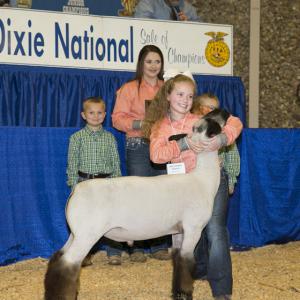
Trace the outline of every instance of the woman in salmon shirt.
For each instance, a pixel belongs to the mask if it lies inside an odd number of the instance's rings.
[[[212,138],[207,142],[199,144],[192,141],[189,135],[191,134],[193,125],[200,117],[190,113],[196,89],[196,85],[193,79],[184,75],[176,75],[175,77],[167,80],[157,94],[150,106],[144,121],[143,129],[144,135],[150,139],[150,154],[151,160],[157,163],[178,163],[182,166],[175,169],[181,173],[190,172],[196,167],[196,153],[203,151],[216,151],[224,146],[232,144],[242,131],[242,123],[237,117],[230,116],[223,128],[222,133]],[[221,171],[221,177],[219,189],[215,198],[212,216],[207,226],[208,245],[208,264],[207,269],[200,274],[196,272],[202,270],[201,266],[196,265],[194,279],[200,279],[207,278],[211,287],[214,298],[220,300],[227,300],[231,299],[232,289],[232,268],[231,263],[228,232],[226,225],[228,202],[228,183],[223,171]],[[169,137],[176,136],[181,138],[175,140]],[[183,138],[182,134],[188,134]]]
[[[154,45],[146,45],[140,50],[136,70],[136,74],[134,79],[124,84],[117,92],[117,96],[115,105],[112,116],[113,126],[119,130],[126,133],[126,154],[127,174],[130,176],[156,176],[166,173],[165,166],[155,165],[150,161],[149,150],[149,140],[144,138],[141,130],[141,126],[145,116],[145,110],[148,104],[154,97],[159,89],[163,84],[163,78],[164,62],[163,55],[160,49]],[[168,243],[166,238],[161,238],[150,241],[150,249],[153,258],[162,259],[162,260],[170,258],[168,251]],[[145,262],[144,250],[145,244],[141,242],[136,242],[130,257],[132,261],[141,262]]]

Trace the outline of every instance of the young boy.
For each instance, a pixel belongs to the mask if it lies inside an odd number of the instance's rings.
[[[223,148],[219,150],[219,155],[221,163],[228,177],[229,194],[232,195],[234,192],[234,187],[237,181],[237,177],[240,172],[240,158],[236,143],[234,143],[231,145]],[[199,96],[194,99],[192,107],[191,112],[198,115],[203,116],[215,109],[219,107],[219,102],[218,97],[210,93],[206,93]]]
[[[86,126],[82,129],[71,135],[69,144],[68,155],[68,164],[67,171],[68,179],[67,184],[73,189],[77,183],[85,180],[97,178],[109,178],[121,176],[120,164],[120,160],[117,147],[117,143],[113,135],[109,132],[103,129],[102,124],[106,116],[105,107],[106,109],[105,103],[101,98],[93,97],[83,101],[83,110],[81,113],[82,118],[86,121]],[[121,265],[121,244],[113,241],[108,241],[107,252],[109,260],[109,264],[114,265]],[[82,265],[84,266],[91,265],[91,254],[89,254],[84,261]]]

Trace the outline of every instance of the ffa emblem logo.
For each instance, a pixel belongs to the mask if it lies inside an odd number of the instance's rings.
[[[123,17],[133,16],[135,8],[139,0],[121,0],[121,3],[124,8],[123,10],[119,10],[118,13],[119,16],[125,16]]]
[[[230,52],[229,48],[225,42],[223,37],[227,35],[227,33],[220,32],[214,33],[216,32],[209,32],[205,33],[205,34],[213,38],[212,39],[208,41],[205,51],[205,56],[207,60],[212,66],[217,67],[221,67],[225,65],[226,65],[229,60],[230,56]]]

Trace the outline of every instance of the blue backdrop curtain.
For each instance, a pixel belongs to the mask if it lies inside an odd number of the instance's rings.
[[[0,126],[20,126],[43,127],[80,127],[84,125],[80,115],[82,100],[91,96],[101,96],[106,101],[107,107],[107,115],[104,126],[111,127],[111,113],[113,109],[115,100],[115,94],[118,88],[125,82],[133,78],[134,73],[130,72],[123,72],[53,68],[21,66],[0,65]],[[244,87],[239,77],[210,76],[196,75],[195,78],[198,88],[198,94],[206,92],[211,92],[216,94],[220,98],[221,106],[227,109],[234,115],[239,117],[245,125],[245,100]]]
[[[0,265],[38,256],[47,257],[62,246],[67,239],[68,233],[64,212],[65,205],[69,194],[69,190],[66,184],[66,172],[68,140],[70,136],[77,128],[56,128],[0,127],[0,202],[1,206],[0,215]],[[241,176],[234,195],[231,199],[228,221],[232,245],[260,246],[276,242],[285,242],[300,239],[300,130],[294,129],[245,129],[242,134],[241,141]],[[119,132],[109,129],[116,137],[119,142],[119,150],[123,157],[122,148],[123,142]]]
[[[300,240],[300,129],[243,129],[242,142],[240,146],[241,164],[241,170],[238,187],[238,192],[235,196],[239,200],[231,202],[231,216],[234,212],[234,217],[229,217],[229,225],[232,243],[235,244],[254,246],[260,246],[272,243],[283,243],[295,240]]]
[[[66,202],[70,191],[66,184],[66,173],[69,136],[80,128],[41,128],[19,127],[0,127],[0,202],[1,206],[0,213],[0,264],[8,264],[26,258],[41,256],[49,256],[65,242],[68,234],[64,211]],[[125,172],[124,136],[119,132],[111,128],[105,128],[115,135],[118,142],[118,148],[121,160],[122,172]]]

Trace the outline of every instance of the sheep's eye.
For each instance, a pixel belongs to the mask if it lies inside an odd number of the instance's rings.
[[[193,126],[192,130],[193,132],[197,132],[198,127],[194,126]]]
[[[198,133],[200,133],[204,131],[204,127],[203,126],[199,126],[201,127],[198,127]]]
[[[193,126],[193,132],[195,133],[199,133],[203,132],[204,128],[202,125],[200,126]]]

